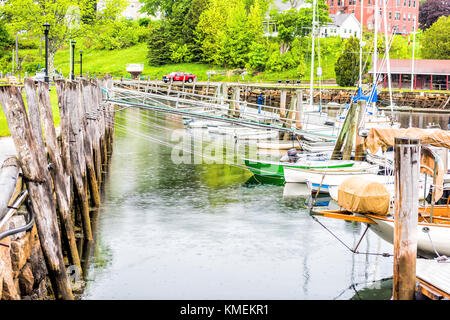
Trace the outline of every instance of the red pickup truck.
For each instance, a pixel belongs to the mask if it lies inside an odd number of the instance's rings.
[[[191,83],[194,81],[195,81],[196,76],[191,73],[177,72],[173,72],[171,73],[163,76],[162,79],[165,83],[167,83],[171,81],[181,81]]]

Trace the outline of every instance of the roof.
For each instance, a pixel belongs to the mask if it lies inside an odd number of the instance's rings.
[[[347,19],[354,17],[356,21],[356,19],[353,13],[343,14],[342,12],[341,14],[329,15],[329,16],[332,20],[333,21],[329,24],[331,25],[335,25],[340,27]],[[359,25],[359,22],[358,23]]]
[[[450,75],[450,60],[418,59],[414,59],[414,74],[435,75]],[[412,59],[390,59],[390,74],[411,74],[412,70]],[[387,63],[383,63],[382,59],[378,59],[377,68],[377,73],[387,73]],[[373,67],[371,67],[369,73],[373,73]]]

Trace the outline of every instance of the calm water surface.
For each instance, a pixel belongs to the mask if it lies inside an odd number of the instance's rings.
[[[172,147],[163,143],[171,141],[172,129],[181,128],[181,120],[133,110],[129,110],[117,115],[116,137],[110,172],[106,182],[105,197],[96,225],[96,240],[83,299],[390,299],[391,282],[378,280],[392,277],[392,259],[374,255],[354,255],[309,216],[306,203],[310,198],[283,198],[284,186],[245,184],[251,175],[242,167],[220,164],[174,164],[171,159]],[[366,225],[323,218],[321,222],[349,246],[355,246]],[[360,252],[392,253],[393,247],[369,231],[359,247]],[[441,116],[434,120],[426,120],[426,113],[422,118],[422,123],[441,121],[446,124],[448,116]],[[407,125],[410,120],[408,114],[400,116],[400,120]]]

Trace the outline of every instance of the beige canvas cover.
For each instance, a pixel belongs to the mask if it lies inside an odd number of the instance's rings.
[[[394,146],[395,137],[403,137],[418,138],[421,140],[421,144],[427,144],[439,147],[450,149],[450,131],[446,131],[439,129],[421,129],[417,128],[397,129],[393,129],[389,128],[385,129],[377,128],[371,128],[368,136],[365,140],[365,147],[368,149],[374,154],[379,151],[380,146]]]
[[[412,128],[413,127],[405,129],[391,129],[371,128],[368,136],[365,140],[365,148],[370,150],[371,153],[375,153],[379,150],[380,146],[394,146],[395,137],[403,137],[418,138],[421,140],[421,144],[425,144],[450,149],[450,131],[446,131],[439,129],[428,129]],[[428,152],[422,151],[421,158],[421,172],[433,176],[435,169],[435,164],[433,155]],[[443,178],[445,173],[442,162],[439,162],[436,171],[436,190],[434,200],[437,201],[443,196]]]
[[[362,177],[355,176],[347,179],[342,183],[340,185],[338,189],[338,202],[339,206],[348,211],[356,213],[366,214],[387,215],[389,211],[390,195],[383,184],[365,179]]]

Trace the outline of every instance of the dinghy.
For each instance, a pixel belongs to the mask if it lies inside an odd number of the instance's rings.
[[[293,167],[286,167],[284,171],[285,179],[287,183],[306,183],[308,179],[315,179],[313,178],[321,179],[324,174],[331,177],[327,180],[332,180],[332,177],[339,177],[350,176],[369,173],[373,174],[377,174],[379,170],[379,166],[375,165],[365,162],[355,162],[353,166],[349,167],[334,168],[312,169],[307,170]]]
[[[297,162],[287,162],[273,161],[250,159],[244,159],[245,165],[254,175],[256,179],[262,183],[266,183],[282,185],[285,183],[284,172],[284,168],[289,167],[293,167],[303,169],[312,169],[335,168],[350,167],[354,165],[354,161],[330,160],[307,160],[307,155],[300,156]]]

